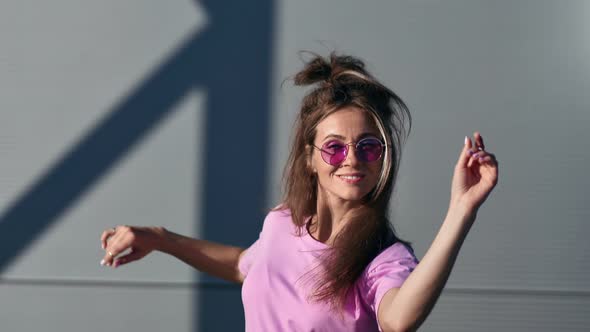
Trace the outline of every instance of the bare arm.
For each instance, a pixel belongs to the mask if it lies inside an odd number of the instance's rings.
[[[221,244],[204,240],[194,239],[170,232],[166,231],[167,240],[162,242],[161,251],[176,257],[186,263],[192,266],[198,270],[229,281],[239,283],[243,282],[243,277],[238,268],[238,264],[241,257],[246,250],[243,248]]]
[[[485,151],[483,141],[479,133],[474,133],[476,147],[472,147],[471,140],[466,137],[465,144],[461,153],[454,172],[449,210],[441,227],[431,246],[419,264],[400,288],[388,291],[382,299],[378,311],[378,320],[384,331],[414,331],[422,324],[434,306],[447,281],[460,249],[475,219],[478,210],[497,183],[498,175],[498,165],[494,155]]]
[[[105,255],[100,264],[115,267],[143,258],[153,250],[157,250],[174,256],[198,270],[229,281],[239,283],[243,282],[243,277],[238,268],[240,257],[247,251],[243,248],[230,246],[208,241],[196,239],[171,232],[161,227],[148,227],[120,226],[116,228],[104,231],[101,237],[102,246],[105,250]]]
[[[449,276],[456,259],[462,243],[468,231],[470,222],[475,217],[467,217],[448,215],[429,249],[416,268],[405,281],[401,288],[388,291],[382,298],[378,315],[383,331],[412,331],[417,329],[426,318],[434,306]]]

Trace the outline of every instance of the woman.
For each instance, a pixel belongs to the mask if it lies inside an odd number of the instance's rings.
[[[474,144],[467,136],[454,171],[449,210],[438,234],[419,265],[408,244],[397,237],[387,218],[388,205],[394,185],[400,159],[401,146],[410,117],[402,100],[368,73],[359,59],[332,54],[327,60],[316,55],[295,78],[296,85],[311,85],[312,89],[304,98],[295,129],[295,138],[285,173],[285,195],[282,203],[267,215],[259,240],[246,249],[184,237],[162,228],[121,226],[102,232],[101,241],[106,253],[100,264],[116,267],[141,258],[155,249],[171,254],[197,269],[221,278],[243,284],[242,291],[247,331],[405,331],[417,329],[430,312],[445,284],[462,243],[475,219],[478,210],[496,184],[498,166],[494,155],[486,151],[481,134],[474,133]]]

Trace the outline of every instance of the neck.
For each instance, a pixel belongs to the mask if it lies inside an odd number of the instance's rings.
[[[311,219],[311,223],[309,229],[310,234],[318,241],[331,245],[336,237],[343,228],[346,222],[344,218],[347,213],[359,205],[359,202],[345,201],[331,197],[327,197],[327,195],[319,190],[316,210],[317,214]]]

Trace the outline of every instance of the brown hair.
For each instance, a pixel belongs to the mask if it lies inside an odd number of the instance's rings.
[[[335,309],[343,308],[347,293],[369,263],[384,249],[398,241],[410,245],[397,237],[387,217],[388,206],[393,190],[401,155],[401,146],[411,127],[411,116],[405,103],[392,91],[383,85],[367,72],[363,62],[355,57],[330,54],[328,59],[312,53],[313,58],[306,62],[303,70],[296,74],[293,82],[298,86],[312,85],[312,88],[303,99],[299,115],[296,120],[293,144],[284,174],[284,203],[277,209],[289,209],[293,220],[301,235],[310,217],[317,213],[317,179],[307,163],[316,134],[316,127],[324,118],[344,107],[353,106],[368,112],[375,122],[386,145],[380,178],[376,186],[364,199],[364,203],[346,216],[347,222],[345,228],[341,230],[331,247],[321,255],[321,273],[314,275],[312,299],[329,303]]]

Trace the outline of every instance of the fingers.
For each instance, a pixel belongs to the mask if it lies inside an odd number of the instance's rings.
[[[103,250],[106,249],[108,239],[116,232],[116,228],[113,228],[106,230],[101,234],[101,239],[100,237],[101,242],[101,246]]]
[[[101,259],[100,264],[102,266],[111,266],[115,256],[109,251],[107,251],[106,255]]]
[[[135,237],[130,227],[126,226],[120,226],[115,229],[106,230],[101,237],[101,241],[104,236],[105,240],[103,243],[105,251],[105,255],[101,261],[100,264],[104,266],[114,266],[113,264],[117,258],[117,256],[123,253],[127,250],[131,248]]]
[[[468,163],[468,167],[471,167],[473,164],[478,163],[482,165],[488,165],[497,168],[498,163],[495,155],[485,150],[485,146],[483,140],[483,138],[479,132],[474,132],[474,138],[476,143],[476,147],[467,152],[471,155],[471,157]]]
[[[115,259],[113,265],[114,268],[140,259],[145,255],[143,252],[136,250],[132,250],[127,254],[122,256]]]
[[[472,143],[470,138],[466,136],[465,136],[463,148],[456,166],[459,168],[463,168],[466,167],[468,162],[469,162],[471,155],[469,154],[469,150],[470,152],[472,148]]]
[[[494,159],[494,155],[485,151],[481,150],[471,155],[470,162],[472,164],[476,162],[480,163],[481,164],[488,162],[490,162]]]
[[[474,135],[475,145],[478,151],[479,150],[485,150],[484,141],[483,143],[483,138],[479,132],[475,132]]]
[[[461,155],[457,164],[457,167],[461,168],[470,167],[477,163],[483,164],[484,163],[495,163],[495,156],[489,152],[485,151],[485,146],[483,138],[479,132],[475,132],[473,135],[473,144],[470,137],[465,136],[465,143]]]

